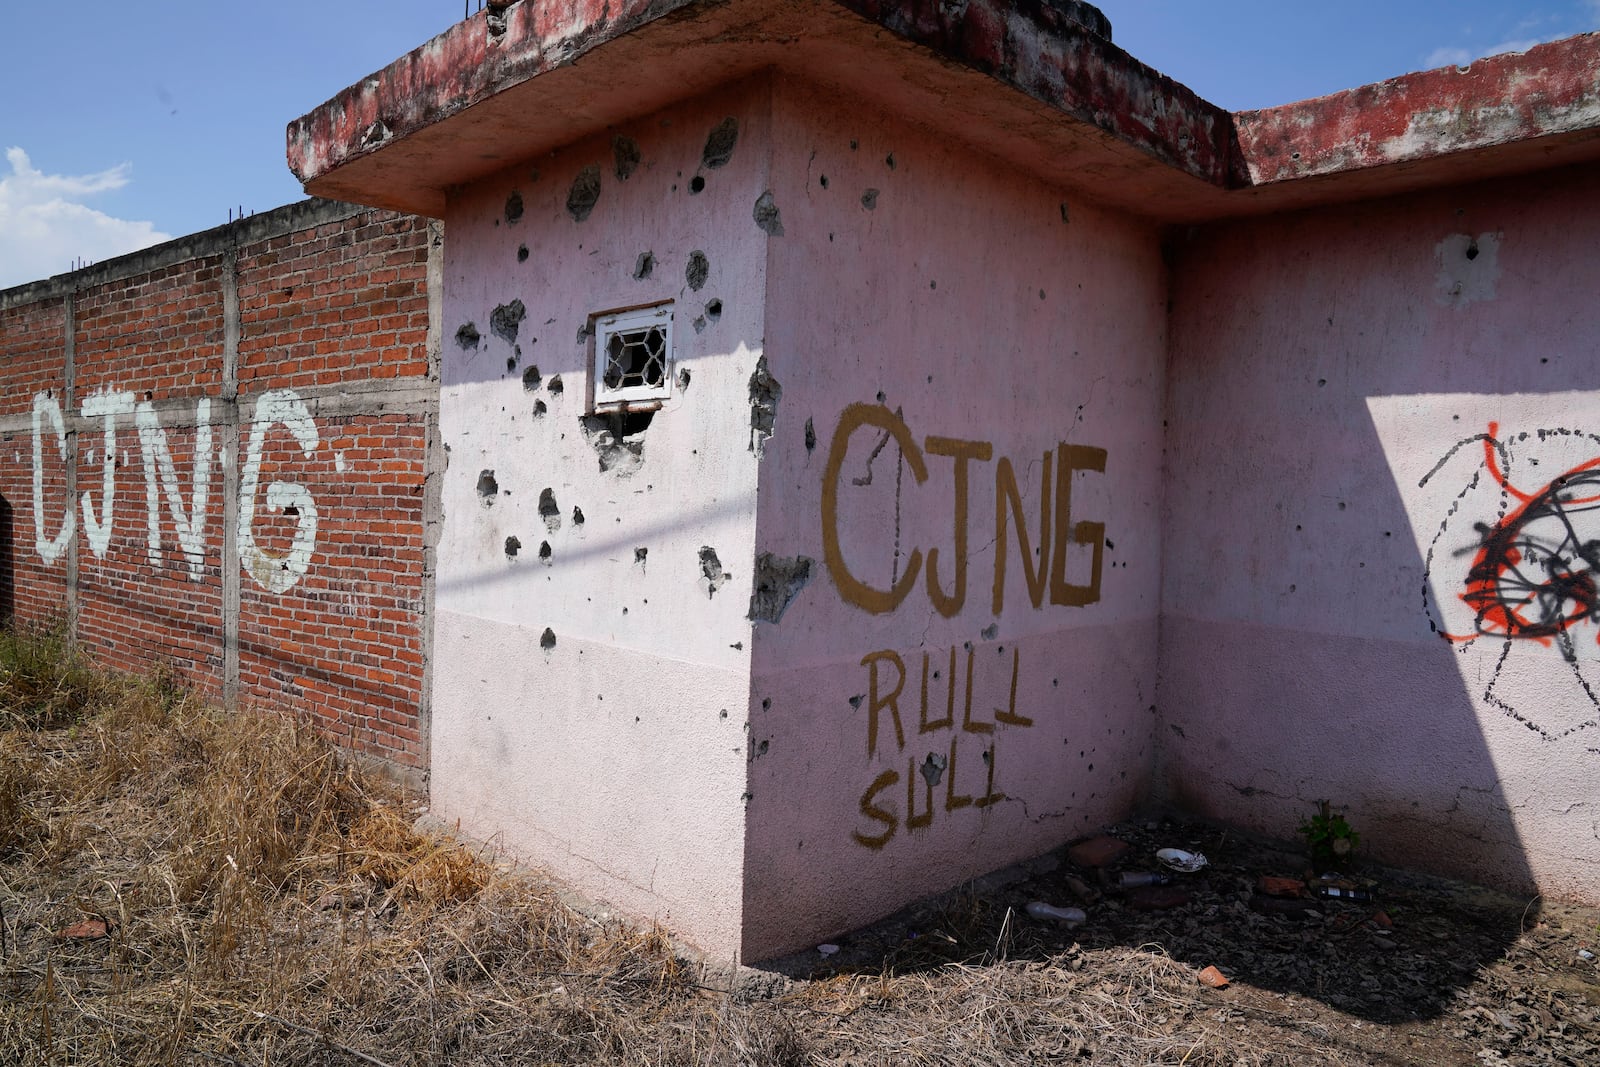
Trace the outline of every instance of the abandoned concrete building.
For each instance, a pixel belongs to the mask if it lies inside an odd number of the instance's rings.
[[[1377,858],[1600,903],[1600,358],[1600,209],[1600,37],[1580,37],[1263,111],[1227,113],[1121,51],[1092,7],[1044,0],[524,0],[483,10],[289,125],[288,161],[315,200],[0,294],[6,611],[28,621],[65,615],[96,658],[132,670],[164,660],[217,700],[301,710],[344,745],[427,780],[434,813],[719,956],[755,962],[823,939],[1155,804],[1286,836],[1320,797],[1347,808]]]

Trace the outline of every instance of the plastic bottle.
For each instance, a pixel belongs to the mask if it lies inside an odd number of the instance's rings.
[[[1040,901],[1034,901],[1026,905],[1025,910],[1032,918],[1043,921],[1054,920],[1073,925],[1077,925],[1087,920],[1086,912],[1076,908],[1062,908]]]
[[[1171,884],[1173,880],[1171,876],[1161,873],[1137,871],[1125,871],[1120,874],[1118,883],[1121,888],[1131,888],[1147,886],[1158,886]]]

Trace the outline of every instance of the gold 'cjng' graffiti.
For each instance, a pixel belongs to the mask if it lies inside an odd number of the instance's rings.
[[[932,604],[942,617],[955,617],[964,607],[967,590],[971,464],[989,462],[995,457],[992,443],[928,435],[920,448],[902,417],[880,404],[853,403],[844,409],[832,439],[823,476],[821,518],[825,563],[843,601],[873,614],[894,612],[914,589],[925,561],[925,589]],[[917,485],[929,480],[928,455],[952,460],[953,561],[948,592],[940,578],[940,549],[912,547],[903,571],[889,589],[874,588],[851,572],[842,554],[839,537],[839,484],[854,433],[862,428],[877,428],[895,443]],[[1003,611],[1010,533],[1013,524],[1030,602],[1036,610],[1046,602],[1060,606],[1084,606],[1099,601],[1105,529],[1103,522],[1072,521],[1071,490],[1075,471],[1105,472],[1106,450],[1063,442],[1042,454],[1037,555],[1023,511],[1022,496],[1011,459],[1002,455],[994,465],[995,555],[991,608],[996,617]],[[1067,578],[1067,554],[1070,544],[1088,547],[1093,555],[1089,583],[1076,585]]]
[[[942,810],[947,816],[967,807],[980,811],[1006,798],[996,787],[997,731],[1001,725],[1029,729],[1034,719],[1018,713],[1016,705],[1020,660],[1020,650],[1012,647],[1005,703],[981,702],[974,718],[974,683],[978,673],[975,647],[965,647],[965,683],[958,682],[958,648],[949,648],[947,661],[924,650],[920,657],[920,698],[917,703],[916,736],[948,734],[948,745],[939,737],[938,751],[928,751],[920,763],[915,752],[907,757],[905,779],[906,800],[903,818],[894,811],[891,791],[903,780],[897,767],[881,771],[860,797],[860,813],[874,825],[872,832],[852,831],[853,841],[872,850],[883,849],[903,825],[909,831],[929,827],[935,819],[935,788],[943,784]],[[871,652],[860,661],[867,670],[866,737],[868,760],[876,758],[885,724],[893,730],[896,758],[906,749],[911,700],[906,696],[907,670],[904,658],[892,650]],[[982,771],[972,772],[971,750],[976,743]],[[958,688],[963,693],[958,723],[957,706]],[[989,717],[982,711],[983,703],[991,704]],[[976,793],[978,779],[983,782],[982,793]]]

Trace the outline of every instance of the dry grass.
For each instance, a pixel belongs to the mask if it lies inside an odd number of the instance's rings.
[[[304,726],[277,716],[219,714],[162,679],[118,680],[91,669],[55,634],[0,634],[0,1064],[588,1064],[1009,1064],[1071,1060],[1108,1064],[1326,1063],[1334,1055],[1292,1023],[1256,1020],[1244,1036],[1238,1007],[1220,1008],[1197,991],[1192,970],[1153,950],[1032,950],[1008,961],[1011,942],[970,944],[976,899],[949,906],[922,943],[941,945],[940,955],[891,961],[879,971],[790,984],[780,995],[753,999],[706,987],[664,934],[586,917],[535,874],[500,869],[461,845],[413,832],[406,797],[359,772]],[[83,920],[105,924],[104,937],[62,937]]]

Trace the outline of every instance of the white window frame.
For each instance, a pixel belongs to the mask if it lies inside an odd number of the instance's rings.
[[[669,301],[644,307],[595,314],[591,320],[591,410],[598,412],[657,406],[670,397],[675,365],[673,342],[674,302]],[[664,365],[660,385],[636,385],[612,388],[604,384],[611,338],[620,333],[628,333],[651,328],[660,328],[664,336]]]

